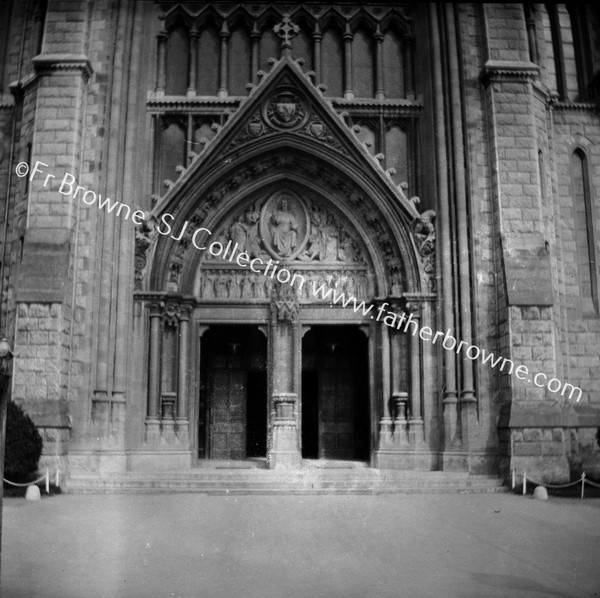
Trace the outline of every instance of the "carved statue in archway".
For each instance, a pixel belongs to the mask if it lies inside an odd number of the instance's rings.
[[[298,243],[298,234],[299,224],[294,214],[290,211],[288,198],[284,196],[280,199],[278,207],[271,215],[269,221],[269,229],[273,246],[282,257],[289,257],[297,247]]]

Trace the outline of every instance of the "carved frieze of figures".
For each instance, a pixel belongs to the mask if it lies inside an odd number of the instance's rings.
[[[202,268],[199,289],[201,300],[258,301],[267,301],[271,299],[274,282],[270,277],[255,273],[245,268],[230,269],[220,268]],[[296,295],[300,302],[323,302],[321,291],[315,296],[314,290],[322,286],[324,294],[331,288],[338,294],[344,293],[346,297],[367,298],[369,293],[367,270],[310,270],[294,269],[294,273],[300,275],[296,278],[297,284],[293,286],[287,285]]]

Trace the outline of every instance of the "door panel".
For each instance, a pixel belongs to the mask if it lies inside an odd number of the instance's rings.
[[[239,326],[220,325],[209,328],[202,337],[199,410],[198,415],[198,457],[225,460],[237,460],[266,455],[267,415],[267,389],[266,338],[256,327],[243,325]]]
[[[353,379],[352,370],[337,368],[333,369],[326,369],[322,371],[320,424],[321,446],[320,454],[321,458],[344,459],[352,459],[354,455],[354,423],[353,406],[354,402]]]
[[[302,410],[302,457],[309,459],[319,458],[336,459],[368,459],[369,448],[368,358],[366,337],[355,328],[342,326],[316,326],[303,337]]]
[[[215,369],[211,373],[211,378],[209,402],[211,406],[210,415],[210,457],[214,459],[242,459],[246,457],[246,448],[245,409],[246,395],[245,372],[240,369]]]
[[[317,459],[319,456],[319,381],[317,372],[313,371],[304,371],[302,374],[302,402],[301,406],[302,414],[302,457],[308,459]]]
[[[254,370],[248,372],[247,381],[247,409],[246,413],[247,441],[246,447],[247,453],[247,457],[265,457],[267,450],[267,378],[266,371]]]

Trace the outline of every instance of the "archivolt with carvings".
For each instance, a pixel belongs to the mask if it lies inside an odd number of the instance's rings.
[[[374,201],[328,164],[324,164],[306,155],[289,153],[265,155],[239,168],[234,176],[221,179],[204,194],[204,201],[198,204],[194,212],[188,219],[190,224],[181,240],[172,245],[163,284],[168,284],[169,291],[180,291],[182,269],[190,251],[197,252],[191,243],[191,235],[196,228],[204,226],[212,213],[218,210],[221,204],[228,203],[240,193],[240,188],[251,182],[255,187],[276,177],[293,173],[296,179],[305,178],[314,186],[321,189],[320,196],[333,197],[354,213],[368,232],[369,243],[377,248],[387,268],[388,288],[391,293],[400,293],[406,290],[406,279],[403,259],[390,227],[381,217]],[[335,225],[340,220],[338,216],[326,211],[320,203],[311,198],[307,208],[310,223],[308,237],[295,259],[300,262],[358,263],[366,263],[364,252],[357,243],[358,232]],[[269,256],[267,248],[259,242],[257,231],[260,224],[262,204],[247,204],[226,221],[217,231],[213,239],[229,237],[229,239],[245,238],[246,247],[256,256]],[[141,243],[145,243],[146,235],[140,236]],[[138,280],[143,273],[137,272]],[[384,289],[376,289],[380,294]]]

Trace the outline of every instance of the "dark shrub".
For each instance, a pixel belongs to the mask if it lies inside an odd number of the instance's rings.
[[[20,406],[12,401],[8,401],[7,410],[5,457],[5,468],[4,477],[9,481],[22,483],[30,481],[37,472],[38,462],[41,455],[43,442],[41,437],[31,418],[26,414]]]

